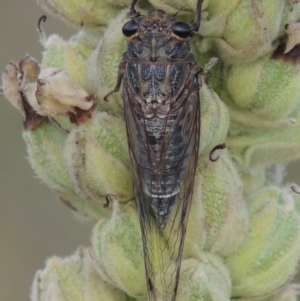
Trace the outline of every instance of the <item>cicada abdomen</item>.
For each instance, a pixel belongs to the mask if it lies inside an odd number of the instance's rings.
[[[191,52],[189,43],[190,37],[199,29],[202,0],[198,1],[195,21],[191,25],[181,22],[177,22],[174,16],[169,16],[160,10],[150,10],[147,15],[140,15],[134,8],[138,0],[134,0],[130,8],[130,21],[123,26],[123,33],[128,39],[128,48],[124,54],[116,87],[105,99],[112,93],[118,91],[123,79],[123,97],[129,149],[132,165],[132,171],[136,205],[138,210],[142,236],[145,263],[146,279],[150,301],[159,300],[174,301],[176,297],[180,272],[180,266],[193,190],[194,179],[198,156],[200,129],[200,107],[198,75],[200,70]]]

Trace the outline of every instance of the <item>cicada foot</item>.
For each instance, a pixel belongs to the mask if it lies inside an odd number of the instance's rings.
[[[220,158],[220,155],[217,155],[214,159],[213,156],[214,152],[218,150],[221,150],[226,148],[226,144],[225,143],[221,143],[223,144],[220,144],[214,147],[210,152],[209,157],[210,161],[215,162]]]

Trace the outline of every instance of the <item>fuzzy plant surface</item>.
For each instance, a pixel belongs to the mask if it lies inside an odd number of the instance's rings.
[[[181,273],[177,297],[177,301],[219,301],[236,300],[295,301],[300,288],[293,280],[300,257],[300,190],[296,184],[283,183],[285,164],[300,158],[300,6],[300,0],[204,0],[200,30],[191,39],[191,47],[199,65],[204,67],[213,56],[218,58],[218,64],[211,69],[209,77],[201,75],[201,120],[200,153],[196,172],[193,197],[181,266]],[[44,269],[37,272],[32,288],[31,301],[112,301],[147,300],[147,291],[140,226],[135,204],[121,93],[112,94],[108,102],[103,101],[104,96],[114,88],[122,55],[126,48],[126,39],[120,30],[128,18],[129,0],[36,0],[47,12],[78,28],[78,33],[67,41],[55,34],[47,37],[40,26],[46,18],[41,18],[39,26],[41,41],[45,49],[40,63],[28,55],[21,62],[10,62],[2,74],[2,93],[21,112],[24,123],[23,137],[26,143],[32,167],[40,177],[79,218],[96,222],[91,237],[91,247],[79,247],[75,253],[66,258],[53,257],[48,260]],[[179,11],[177,19],[188,23],[195,18],[196,0],[140,0],[136,9],[145,14],[149,9],[161,9],[171,15]],[[218,151],[218,160],[212,162],[209,157],[212,148],[225,142],[228,148]],[[107,205],[107,195],[113,196]]]

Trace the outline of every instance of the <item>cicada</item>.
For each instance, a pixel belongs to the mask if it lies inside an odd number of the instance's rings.
[[[200,24],[202,0],[197,1],[195,21],[190,25],[176,20],[174,16],[170,16],[161,10],[151,10],[144,16],[134,9],[138,0],[133,0],[130,7],[129,16],[131,20],[124,24],[122,32],[128,38],[127,49],[123,54],[123,58],[119,68],[119,73],[115,89],[104,97],[105,101],[109,95],[119,90],[123,81],[122,94],[124,105],[129,150],[132,166],[132,173],[136,205],[139,215],[143,246],[147,287],[150,300],[176,300],[182,255],[193,191],[194,180],[199,150],[200,122],[200,100],[199,95],[200,83],[198,76],[202,69],[198,65],[190,48],[190,38],[198,31]]]

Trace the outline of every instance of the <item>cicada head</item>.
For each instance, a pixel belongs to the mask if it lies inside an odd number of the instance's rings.
[[[138,1],[134,1],[130,11],[131,20],[124,24],[122,31],[125,36],[129,38],[127,52],[126,54],[128,58],[138,58],[142,60],[146,60],[152,62],[170,60],[174,61],[183,59],[190,54],[189,38],[198,30],[200,23],[200,11],[198,14],[195,22],[190,25],[176,20],[175,16],[170,16],[161,10],[151,10],[145,15],[140,15],[134,8],[134,4]]]

